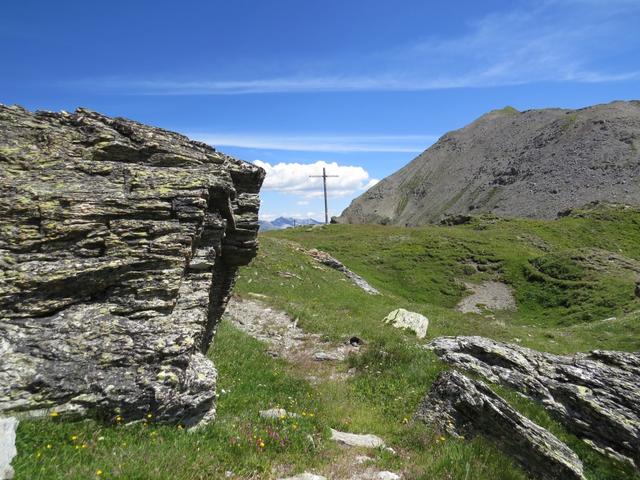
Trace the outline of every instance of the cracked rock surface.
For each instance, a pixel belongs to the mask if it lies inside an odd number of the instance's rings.
[[[476,336],[438,337],[428,345],[442,360],[457,367],[481,376],[490,381],[508,386],[538,401],[572,432],[598,450],[620,460],[624,460],[640,468],[640,352],[599,351],[563,356],[540,352],[523,347]]]
[[[71,415],[122,416],[127,422],[151,413],[157,420],[192,425],[209,420],[214,416],[216,369],[205,355],[233,287],[238,266],[247,264],[256,254],[258,195],[265,171],[220,153],[211,147],[178,134],[82,109],[73,113],[29,112],[19,107],[0,106],[0,412]]]
[[[441,374],[420,406],[416,415],[416,419],[432,424],[454,435],[472,436],[480,434],[487,438],[511,456],[536,478],[553,480],[568,479],[584,479],[582,462],[573,451],[550,432],[531,421],[517,412],[483,383],[470,379],[454,371],[448,371]]]

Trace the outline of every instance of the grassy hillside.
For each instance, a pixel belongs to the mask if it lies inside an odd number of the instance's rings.
[[[368,452],[377,468],[403,472],[407,479],[523,479],[527,477],[496,449],[481,439],[457,440],[410,422],[416,406],[444,366],[411,335],[382,324],[381,319],[392,309],[403,307],[425,314],[431,321],[428,337],[464,334],[482,335],[560,354],[597,348],[640,350],[640,303],[634,292],[640,258],[640,211],[604,206],[551,222],[481,218],[461,226],[412,228],[338,225],[270,232],[261,236],[262,247],[256,261],[242,270],[235,292],[246,299],[264,294],[263,301],[292,315],[306,331],[319,333],[328,340],[341,343],[355,334],[366,342],[363,353],[337,366],[342,372],[355,367],[355,375],[345,381],[327,379],[317,385],[307,381],[308,369],[269,356],[266,347],[228,324],[222,323],[210,353],[219,369],[218,421],[191,435],[180,428],[156,425],[151,417],[145,424],[131,426],[91,421],[61,423],[55,418],[22,422],[18,435],[17,479],[75,479],[98,478],[149,479],[212,479],[233,472],[230,478],[270,478],[306,470],[348,472],[355,453],[339,447],[328,440],[329,428],[381,435],[398,455],[381,450]],[[534,404],[501,389],[514,406],[556,434],[581,456],[589,479],[640,479],[629,469],[592,451]],[[463,282],[476,283],[489,279],[502,281],[512,286],[519,310],[465,315],[455,310],[456,303],[467,294]],[[371,297],[347,281],[339,272],[320,266],[302,250],[314,247],[331,253],[383,292]],[[276,406],[301,414],[298,419],[261,420],[257,411]]]

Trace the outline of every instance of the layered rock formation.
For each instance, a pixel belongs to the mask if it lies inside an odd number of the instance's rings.
[[[512,108],[492,111],[462,129],[445,134],[438,142],[397,172],[384,179],[352,202],[336,221],[340,223],[384,223],[402,225],[418,225],[438,221],[447,216],[454,222],[463,220],[465,215],[486,212],[509,217],[554,218],[558,213],[596,201],[640,205],[640,111],[640,101],[614,103],[575,110],[547,109],[519,112]]]
[[[584,480],[582,463],[576,454],[566,445],[549,432],[517,412],[484,384],[470,379],[454,371],[442,373],[434,383],[429,393],[420,406],[416,415],[416,419],[435,425],[442,430],[456,436],[471,437],[480,434],[486,437],[511,456],[537,479],[567,479]]]
[[[257,250],[258,192],[265,174],[262,169],[231,158],[202,143],[191,141],[182,135],[81,109],[73,113],[29,112],[21,108],[0,106],[0,413],[30,412],[34,414],[85,415],[132,420],[151,414],[158,421],[181,422],[190,426],[214,417],[216,369],[205,355],[232,289],[238,267],[251,261]]]
[[[640,469],[640,353],[605,351],[595,351],[567,356],[554,355],[481,337],[439,337],[427,345],[445,362],[494,382],[510,387],[529,397],[538,401],[569,430],[598,450],[617,459],[626,461]]]

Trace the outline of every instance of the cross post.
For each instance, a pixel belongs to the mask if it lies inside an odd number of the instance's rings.
[[[326,170],[323,166],[323,171],[322,175],[311,175],[308,177],[313,178],[320,178],[320,176],[323,180],[324,205],[325,211],[325,224],[329,224],[328,217],[328,211],[327,192],[327,188],[326,179],[330,177],[338,177],[338,175],[328,175],[326,174]]]

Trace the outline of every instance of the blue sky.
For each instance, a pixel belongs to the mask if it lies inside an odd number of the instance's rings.
[[[322,218],[321,185],[307,175],[321,172],[322,166],[341,177],[330,180],[330,214],[337,214],[362,191],[407,163],[444,133],[463,126],[487,111],[510,104],[520,110],[543,107],[579,107],[621,99],[640,99],[640,0],[459,1],[431,2],[420,0],[351,0],[117,1],[4,1],[0,18],[0,103],[20,104],[30,109],[71,110],[81,106],[178,131],[213,144],[221,150],[249,161],[259,161],[268,171],[260,214],[266,218],[284,215]]]

